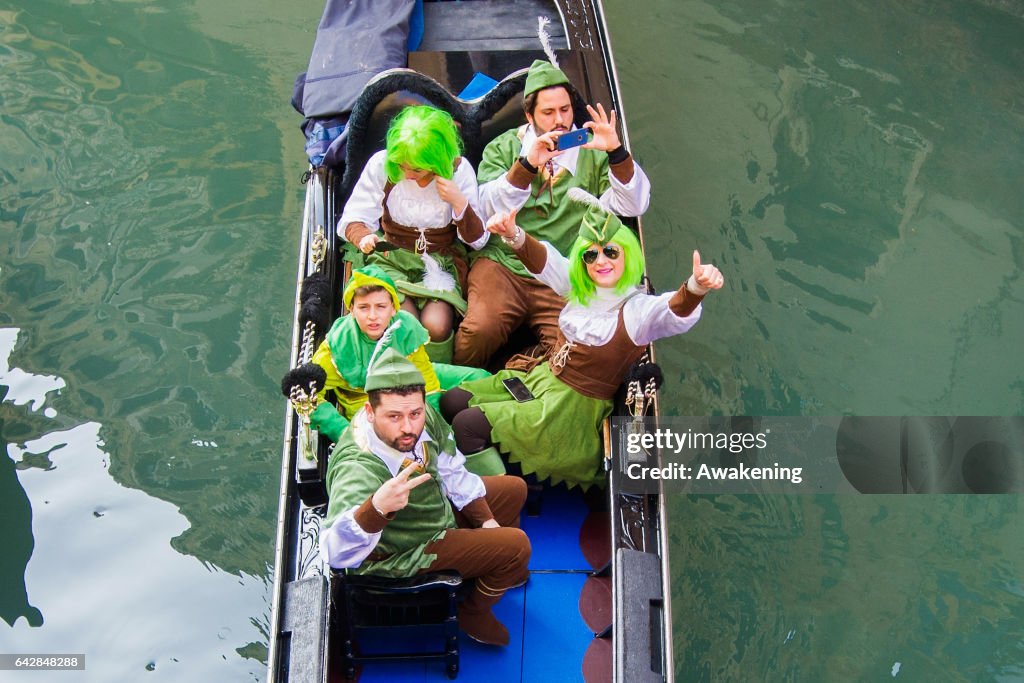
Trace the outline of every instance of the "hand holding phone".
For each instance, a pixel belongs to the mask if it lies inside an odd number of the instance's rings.
[[[588,131],[585,129],[577,129],[561,134],[557,140],[557,149],[561,151],[567,150],[587,143],[588,139]]]

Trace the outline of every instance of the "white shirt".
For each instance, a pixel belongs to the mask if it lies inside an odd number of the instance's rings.
[[[610,188],[599,197],[603,207],[608,211],[617,215],[630,217],[642,215],[648,209],[650,197],[650,182],[641,167],[634,161],[634,174],[628,183],[621,183],[609,169]],[[520,189],[508,182],[506,173],[501,175],[479,187],[480,202],[487,217],[500,213],[507,213],[522,208],[530,197],[531,187]],[[580,150],[580,146],[568,149],[552,159],[556,174],[559,169],[563,169],[575,176]],[[526,153],[536,137],[532,125],[526,124],[521,128],[523,132],[520,156]],[[576,130],[575,124],[571,129]]]
[[[451,206],[439,197],[434,178],[423,188],[414,180],[404,179],[395,184],[388,196],[388,209],[393,220],[400,224],[414,228],[437,229],[446,227],[454,220],[462,219],[462,215],[453,216]],[[387,150],[380,150],[369,159],[352,192],[337,225],[337,233],[344,240],[347,225],[356,222],[364,223],[374,232],[379,230],[385,186],[388,180],[384,164]],[[478,190],[475,173],[472,165],[464,157],[453,175],[453,180],[482,221],[483,215],[480,210]],[[485,230],[481,237],[468,245],[471,249],[480,249],[487,243],[490,233]]]
[[[356,522],[354,515],[359,506],[354,506],[340,515],[331,526],[323,530],[320,535],[320,555],[333,568],[347,568],[358,567],[373,550],[380,540],[382,532],[368,533]],[[442,490],[459,511],[478,498],[485,496],[486,490],[481,478],[465,469],[465,457],[457,448],[454,456],[438,451],[436,464]],[[350,427],[357,444],[379,457],[386,465],[392,476],[398,476],[403,461],[411,455],[397,451],[381,441],[377,436],[366,417],[365,411],[359,411],[352,421]],[[423,457],[423,443],[433,441],[425,428],[413,448],[414,459]]]
[[[593,346],[600,346],[610,341],[615,332],[620,306],[627,334],[636,345],[643,346],[658,339],[684,333],[693,327],[701,316],[702,308],[700,304],[687,316],[681,318],[671,311],[668,304],[675,292],[667,292],[660,295],[636,294],[622,304],[631,291],[618,294],[611,288],[596,287],[596,297],[586,306],[569,301],[559,315],[559,326],[568,341]],[[547,252],[547,259],[543,270],[536,278],[550,287],[561,296],[566,297],[570,291],[568,272],[568,259],[561,255],[550,243],[542,242]]]

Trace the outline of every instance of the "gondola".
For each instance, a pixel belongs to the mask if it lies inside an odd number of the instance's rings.
[[[449,111],[461,127],[467,157],[476,166],[487,140],[524,121],[521,102],[526,67],[544,55],[537,38],[538,17],[548,17],[550,36],[561,66],[587,102],[600,102],[618,111],[622,138],[628,144],[625,118],[600,0],[472,0],[461,2],[427,2],[413,8],[412,33],[423,30],[404,67],[378,72],[356,93],[351,110],[344,113],[344,155],[332,148],[325,163],[312,164],[303,176],[306,194],[300,229],[291,367],[307,363],[334,316],[342,315],[340,295],[346,272],[345,251],[333,228],[368,156],[383,147],[383,135],[392,116],[409,101],[429,103]],[[671,634],[666,573],[664,509],[659,495],[623,494],[612,477],[607,491],[585,497],[564,487],[545,487],[524,512],[522,524],[533,544],[530,582],[508,593],[495,611],[514,635],[507,648],[483,647],[460,634],[457,660],[370,661],[361,666],[360,681],[444,680],[446,676],[471,681],[672,681]],[[269,643],[267,680],[271,683],[322,683],[345,680],[350,671],[339,635],[336,579],[318,556],[318,537],[327,502],[323,477],[330,450],[289,403],[286,408]],[[635,380],[622,386],[614,414],[632,417],[657,412],[657,396],[652,383]],[[326,321],[305,311],[304,279],[316,272],[328,279],[335,294],[326,304],[332,318]],[[605,428],[606,465],[616,457],[610,430]],[[587,117],[581,101],[577,107],[577,124]],[[369,4],[354,0],[341,13]],[[480,73],[493,78],[479,91]],[[387,650],[389,636],[378,636]]]

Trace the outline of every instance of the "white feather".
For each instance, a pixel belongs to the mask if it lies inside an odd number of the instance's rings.
[[[545,27],[551,22],[547,17],[542,16],[538,18],[538,37],[541,43],[543,49],[548,59],[555,68],[560,68],[553,48],[550,41],[550,36]]]
[[[394,331],[400,323],[396,315],[394,320],[385,330],[381,337],[376,343],[374,350],[367,365],[367,374],[371,371],[380,353],[386,348],[389,343]]]
[[[421,253],[421,258],[424,264],[425,272],[422,283],[424,287],[436,291],[447,292],[456,290],[456,283],[454,278],[450,273],[443,269],[436,259],[427,253]]]
[[[570,200],[604,209],[600,201],[597,197],[578,187],[572,187],[567,192],[567,196]]]

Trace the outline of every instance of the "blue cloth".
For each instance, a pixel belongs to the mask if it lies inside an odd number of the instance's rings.
[[[464,100],[472,100],[481,97],[492,90],[499,83],[494,79],[477,71],[471,80],[459,94],[458,97]]]

